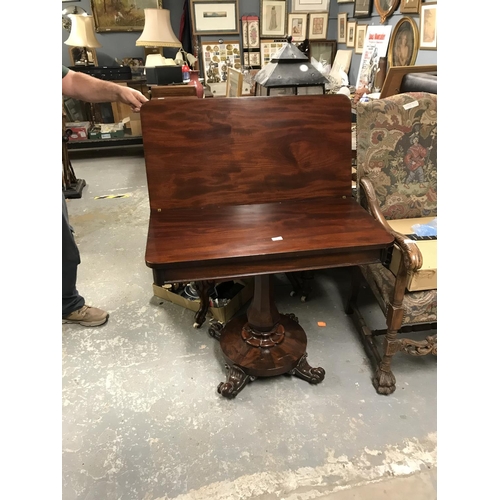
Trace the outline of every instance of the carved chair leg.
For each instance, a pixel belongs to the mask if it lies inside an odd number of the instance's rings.
[[[209,307],[209,293],[210,289],[213,284],[213,281],[198,281],[193,284],[195,288],[198,293],[200,300],[200,306],[198,310],[195,315],[195,321],[193,325],[196,328],[200,328],[203,323],[205,322]]]
[[[393,356],[400,350],[401,344],[397,338],[398,332],[393,330],[391,331],[388,330],[384,339],[384,354],[378,366],[373,382],[375,388],[379,394],[388,395],[393,393],[396,388],[396,379],[391,369],[391,364]]]

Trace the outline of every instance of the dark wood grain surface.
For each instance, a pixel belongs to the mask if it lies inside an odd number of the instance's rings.
[[[188,98],[147,102],[141,109],[142,131],[151,209],[189,208],[216,205],[234,205],[344,196],[351,196],[351,103],[344,95],[317,95],[313,96],[295,96],[205,99],[194,102]]]

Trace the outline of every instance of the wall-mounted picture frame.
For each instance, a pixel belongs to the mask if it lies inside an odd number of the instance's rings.
[[[261,18],[261,38],[273,38],[282,36],[286,36],[287,27],[287,0],[261,0],[260,6]]]
[[[426,3],[421,4],[420,15],[420,50],[437,50],[437,2]]]
[[[94,48],[84,47],[68,46],[70,65],[72,66],[79,65],[96,66],[98,65],[97,60],[96,49]]]
[[[192,31],[194,35],[216,35],[239,34],[239,19],[238,0],[215,1],[211,0],[190,0],[190,8],[192,23]]]
[[[325,40],[323,41],[311,41],[309,45],[309,55],[310,61],[313,57],[317,61],[326,65],[332,66],[336,55],[337,49],[337,40]]]
[[[353,17],[359,18],[371,17],[373,8],[373,0],[355,0],[353,10]]]
[[[417,55],[419,46],[419,32],[416,22],[410,17],[405,16],[400,19],[393,29],[388,50],[388,62],[390,67],[395,66],[414,66]]]
[[[401,0],[374,0],[375,7],[380,17],[380,22],[383,23],[387,20],[386,19],[392,15],[398,6]]]
[[[261,67],[263,67],[270,63],[272,58],[275,53],[279,51],[282,47],[288,43],[286,39],[275,39],[273,40],[261,40]]]
[[[337,34],[338,42],[341,43],[346,43],[347,39],[347,14],[348,13],[344,12],[338,14],[338,25]]]
[[[346,46],[352,48],[354,48],[356,43],[356,28],[357,22],[353,20],[351,20],[347,22],[347,33]]]
[[[300,41],[304,41],[307,36],[307,27],[308,13],[292,13],[288,15],[288,30],[287,34],[292,37],[292,42]]]
[[[143,31],[145,21],[144,8],[162,8],[162,0],[143,0],[139,8],[133,3],[126,9],[110,8],[110,2],[106,0],[91,0],[90,4],[93,16],[95,29],[96,32],[114,32]]]
[[[226,84],[226,97],[241,97],[242,95],[243,79],[243,75],[240,71],[233,68],[229,68],[228,73]]]
[[[365,41],[367,26],[369,25],[363,24],[357,24],[356,27],[356,34],[355,51],[353,51],[357,54],[362,54],[363,52],[364,41]]]
[[[421,0],[401,0],[400,5],[400,13],[405,14],[417,14],[420,12]]]
[[[309,13],[308,32],[308,40],[324,40],[327,38],[328,18],[328,12],[322,13]]]
[[[304,12],[308,13],[313,12],[329,12],[330,0],[292,0],[292,12]]]
[[[227,40],[220,43],[218,41],[206,42],[202,42],[202,57],[205,83],[224,83],[227,79],[228,71],[230,68],[241,69],[242,65],[240,45],[239,40]]]

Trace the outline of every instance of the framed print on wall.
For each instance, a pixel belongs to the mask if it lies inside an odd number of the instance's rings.
[[[355,53],[358,54],[362,54],[363,52],[364,41],[366,36],[366,32],[367,26],[366,24],[357,24],[356,28],[356,32]]]
[[[403,17],[398,22],[394,28],[391,37],[388,52],[388,62],[390,67],[395,66],[413,66],[417,56],[419,44],[419,35],[417,25],[413,19],[409,17]]]
[[[308,13],[311,12],[329,12],[330,0],[292,0],[292,12],[304,12]]]
[[[416,13],[417,15],[420,11],[421,0],[401,0],[400,7],[400,12],[404,14],[411,14]]]
[[[238,0],[217,1],[207,0],[190,0],[190,7],[191,13],[193,34],[198,35],[239,34],[239,25]]]
[[[420,16],[420,49],[425,50],[437,50],[437,3],[434,2],[430,3],[425,3],[421,5]]]
[[[388,17],[392,15],[399,4],[400,0],[374,0],[375,6],[380,18],[381,23],[384,23]]]
[[[133,2],[129,2],[130,4],[127,9],[111,9],[108,0],[90,0],[91,8],[93,15],[96,32],[113,32],[136,31],[143,31],[145,21],[144,8],[162,8],[162,0],[143,0],[138,8]]]
[[[338,42],[341,43],[346,43],[347,39],[347,13],[345,12],[343,13],[339,13],[338,16]]]
[[[239,40],[229,40],[222,43],[217,42],[202,42],[203,64],[205,83],[221,83],[227,81],[229,68],[233,68],[240,70],[242,66],[240,47]]]
[[[264,37],[272,38],[286,35],[287,25],[287,0],[261,0],[261,37],[266,38]]]
[[[347,35],[346,46],[354,48],[355,47],[356,27],[356,21],[348,21],[347,26]]]
[[[322,40],[326,39],[327,35],[328,19],[328,12],[323,13],[310,13],[309,17],[308,40]]]
[[[288,15],[288,35],[292,35],[292,41],[305,41],[307,34],[307,21],[308,15],[305,13],[292,13]]]
[[[358,18],[371,17],[372,13],[373,4],[373,0],[355,0],[354,4],[353,13],[353,17]]]

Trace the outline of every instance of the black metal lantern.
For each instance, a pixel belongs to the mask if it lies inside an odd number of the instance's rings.
[[[325,94],[325,85],[329,81],[309,62],[309,58],[294,45],[291,43],[292,37],[288,36],[287,43],[274,55],[269,63],[256,74],[255,79],[255,96],[261,96]]]

